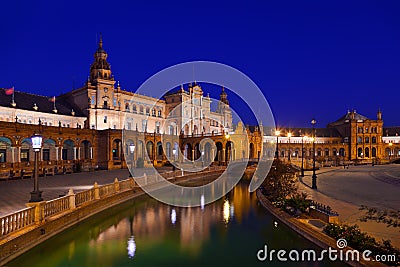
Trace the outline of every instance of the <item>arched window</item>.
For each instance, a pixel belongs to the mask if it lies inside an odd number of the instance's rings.
[[[375,136],[372,137],[372,142],[373,144],[377,143],[377,140]]]
[[[157,110],[159,111],[157,113],[159,114],[157,114],[159,118],[160,116],[161,118],[161,110]]]
[[[125,108],[126,112],[130,112],[130,108],[128,102],[125,106]]]
[[[143,115],[144,109],[143,105],[142,107],[141,105],[139,109],[141,115],[142,113]]]
[[[152,116],[154,116],[155,118],[156,114],[156,110],[154,109],[152,109]]]
[[[376,149],[374,146],[372,149],[372,157],[376,157]]]
[[[369,158],[370,154],[369,156],[369,148],[367,148],[369,147],[365,148],[365,157],[368,158]]]
[[[363,155],[363,149],[362,148],[358,148],[357,155],[357,157],[362,157]]]
[[[133,113],[137,113],[137,109],[136,105],[133,105],[132,107],[132,111]]]
[[[148,106],[146,109],[146,115],[150,115],[150,108]]]
[[[357,138],[357,142],[358,144],[362,143],[362,137],[358,136]]]
[[[370,139],[369,141],[369,137],[365,137],[365,143],[369,143]]]

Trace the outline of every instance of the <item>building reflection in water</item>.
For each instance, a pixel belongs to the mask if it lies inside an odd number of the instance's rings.
[[[202,244],[210,239],[210,232],[213,227],[217,227],[222,223],[227,224],[234,220],[240,224],[242,219],[251,209],[251,203],[256,200],[255,194],[250,194],[246,185],[238,185],[223,199],[204,206],[187,208],[173,207],[163,204],[151,199],[141,202],[140,206],[135,206],[130,212],[128,216],[99,233],[97,237],[92,242],[100,243],[107,240],[126,240],[128,255],[132,259],[135,255],[137,246],[142,247],[142,245],[148,247],[161,242],[165,239],[176,238],[182,250],[194,252],[200,251]],[[178,231],[172,229],[172,225],[178,225]]]

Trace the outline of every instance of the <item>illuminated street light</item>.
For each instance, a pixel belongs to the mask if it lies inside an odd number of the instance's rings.
[[[40,134],[36,134],[31,137],[32,147],[34,151],[34,157],[35,155],[34,164],[34,189],[31,193],[31,197],[29,202],[38,202],[43,201],[42,195],[42,191],[39,191],[38,169],[39,153],[42,146],[42,137]]]
[[[130,151],[131,155],[131,166],[130,177],[133,177],[134,165],[134,155],[135,147],[134,143],[131,143],[129,146]]]
[[[276,140],[276,159],[279,159],[279,151],[278,147],[279,139],[278,140],[280,133],[280,131],[278,130],[276,130],[275,133],[277,139]]]
[[[316,135],[316,131],[315,127],[316,121],[315,119],[312,119],[311,123],[313,128],[313,140],[312,138],[313,144],[313,167],[312,184],[312,189],[317,189],[316,179],[317,179],[315,163],[316,162],[315,155],[315,147]]]

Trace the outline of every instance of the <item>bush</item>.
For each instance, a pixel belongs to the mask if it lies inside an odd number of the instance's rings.
[[[289,206],[301,211],[302,212],[306,212],[310,205],[311,200],[309,199],[307,199],[307,194],[304,192],[300,193],[296,193],[290,198],[286,200],[286,204]]]
[[[377,241],[366,233],[365,232],[361,232],[358,225],[354,225],[350,226],[345,224],[341,225],[330,223],[324,228],[324,232],[329,236],[333,238],[338,239],[342,238],[346,239],[348,246],[349,246],[359,251],[370,250],[373,255],[385,255],[394,254],[398,256],[400,255],[400,251],[396,248],[392,246],[390,240],[382,240],[382,242]],[[388,264],[395,265],[395,262],[385,262]]]
[[[142,159],[141,157],[137,159],[136,166],[138,168],[143,168],[144,166],[144,162],[143,157]]]

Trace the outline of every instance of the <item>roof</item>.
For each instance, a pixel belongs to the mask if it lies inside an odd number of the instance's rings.
[[[296,128],[277,128],[280,130],[281,136],[286,136],[289,132],[294,136],[299,136],[306,135],[311,136],[313,133],[313,128],[308,127]],[[339,133],[336,129],[332,128],[315,128],[317,137],[341,137]],[[271,129],[266,129],[264,126],[264,134],[268,134],[268,130],[271,131]],[[274,132],[275,130],[270,134],[272,135],[276,134]]]
[[[370,119],[358,113],[354,110],[353,111],[349,111],[343,116],[337,120],[329,124],[340,124],[353,119],[356,120],[368,120]],[[352,117],[354,114],[354,118]]]
[[[16,104],[16,108],[20,109],[33,111],[34,104],[36,104],[39,112],[49,113],[54,114],[53,110],[54,108],[54,103],[52,102],[50,97],[33,94],[18,91],[14,91],[14,100]],[[86,116],[74,105],[68,102],[64,99],[56,99],[55,103],[57,111],[57,114],[64,115],[72,116],[71,113],[72,109],[75,111],[75,116],[82,117]],[[0,88],[0,106],[7,107],[11,107],[12,95],[6,95],[4,90]]]
[[[400,126],[394,126],[392,127],[384,127],[383,130],[383,136],[399,136],[400,134]]]

